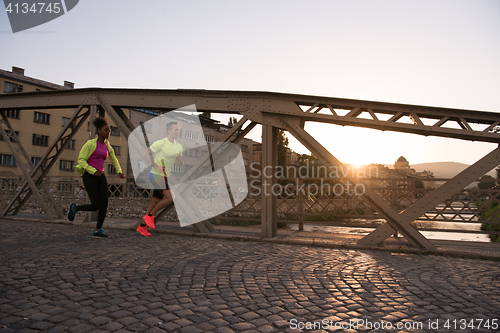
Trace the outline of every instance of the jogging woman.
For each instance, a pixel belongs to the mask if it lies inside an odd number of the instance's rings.
[[[96,128],[98,135],[96,138],[87,141],[83,146],[79,154],[78,160],[78,164],[75,168],[82,177],[84,185],[89,197],[91,204],[79,205],[72,203],[69,208],[68,219],[73,222],[77,211],[98,211],[96,229],[93,233],[93,237],[100,238],[109,238],[110,236],[106,234],[102,228],[107,211],[108,201],[108,190],[107,181],[104,172],[104,162],[107,157],[116,169],[120,178],[124,179],[126,175],[123,174],[119,163],[115,156],[114,150],[108,140],[110,133],[110,129],[105,119],[101,117],[97,117],[93,123]]]

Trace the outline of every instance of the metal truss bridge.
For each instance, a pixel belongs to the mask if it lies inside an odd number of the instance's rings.
[[[111,118],[127,139],[134,128],[123,109],[136,108],[167,112],[195,103],[197,111],[204,112],[238,114],[244,116],[226,135],[223,141],[236,143],[258,124],[262,124],[262,166],[270,170],[269,174],[275,175],[277,156],[276,130],[281,129],[288,131],[325,165],[342,167],[342,163],[304,129],[305,122],[317,122],[409,133],[500,144],[500,113],[366,101],[347,99],[265,92],[190,90],[169,90],[107,89],[90,88],[64,91],[10,94],[0,95],[1,133],[17,160],[25,159],[26,163],[19,163],[26,180],[4,211],[4,215],[16,215],[32,194],[48,217],[52,218],[51,209],[62,219],[62,214],[50,197],[45,200],[40,190],[45,190],[44,178],[75,134],[89,118],[93,119],[98,114]],[[497,147],[465,170],[408,207],[399,212],[367,185],[362,199],[387,221],[358,242],[367,245],[378,244],[397,232],[415,247],[429,249],[436,247],[411,224],[418,218],[500,164],[500,147]],[[4,111],[15,109],[23,110],[36,109],[69,109],[74,109],[71,118],[50,146],[41,162],[34,166],[19,141]],[[263,183],[263,190],[261,224],[263,237],[275,237],[277,233],[277,197],[272,194],[272,187],[276,182],[274,176]],[[208,221],[194,225],[200,231],[214,230]],[[198,166],[194,166],[186,177],[202,172]],[[364,179],[354,177],[349,180],[355,184],[364,184]],[[168,208],[156,216],[159,220]]]

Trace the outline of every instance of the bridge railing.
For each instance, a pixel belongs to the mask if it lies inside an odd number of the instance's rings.
[[[380,215],[362,200],[363,186],[350,183],[344,179],[329,180],[324,178],[279,178],[271,193],[277,197],[278,222],[289,224],[298,224],[300,229],[305,224],[322,224],[336,226],[370,228],[384,223]],[[432,231],[480,233],[499,235],[499,231],[479,229],[480,224],[500,225],[500,189],[479,189],[474,186],[462,190],[419,217],[414,223],[418,229]],[[376,179],[364,179],[365,183],[396,210],[400,212],[415,202],[422,199],[447,179],[438,179],[426,180],[398,178],[378,178]],[[140,187],[133,181],[124,181],[112,176],[108,176],[110,202],[107,216],[117,218],[139,218],[143,215],[150,203],[151,191]],[[216,223],[251,224],[259,224],[261,216],[261,199],[264,194],[260,179],[248,178],[248,194],[243,202],[231,210],[211,220]],[[70,203],[83,204],[87,202],[87,195],[80,178],[49,177],[45,180],[48,190],[60,209],[65,212]],[[0,179],[0,208],[4,209],[23,183],[23,177],[5,177]],[[193,195],[199,198],[215,200],[226,194],[218,185],[201,184],[193,189]],[[32,213],[43,213],[33,195],[21,211]],[[178,220],[174,209],[164,216],[164,220],[174,221]],[[231,189],[236,196],[246,195],[240,190]]]
[[[278,196],[278,221],[288,223],[299,223],[300,227],[305,223],[355,227],[375,227],[383,223],[379,214],[362,200],[363,189],[361,185],[350,184],[344,179],[337,179],[334,183],[324,178],[307,178],[291,179],[281,178],[276,182],[282,186],[276,186],[277,191],[272,194]],[[432,231],[471,232],[493,234],[500,234],[500,232],[479,230],[481,222],[500,226],[500,190],[498,186],[494,189],[479,189],[474,185],[469,188],[463,189],[418,218],[414,223],[418,229]],[[376,178],[378,179],[364,179],[365,184],[391,205],[396,211],[401,212],[415,202],[422,199],[436,188],[448,179],[441,179]],[[250,194],[245,202],[231,211],[235,216],[239,212],[245,214],[252,210],[257,214],[260,202],[261,192],[260,180],[254,179],[250,181]]]

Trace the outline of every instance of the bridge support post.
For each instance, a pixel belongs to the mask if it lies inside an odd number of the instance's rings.
[[[273,192],[273,185],[276,184],[276,176],[275,178],[277,159],[277,129],[271,125],[263,125],[262,132],[262,185],[261,202],[262,208],[261,219],[262,237],[266,238],[277,236],[277,196]]]
[[[93,123],[97,115],[97,107],[95,104],[91,105],[90,106],[89,127],[89,139],[93,139],[95,137],[96,133],[95,128],[93,125]],[[92,222],[96,222],[98,213],[95,211],[88,211],[90,212],[86,212],[84,218],[83,222],[87,223]],[[87,193],[85,191],[86,199],[86,204],[90,204],[90,200]]]

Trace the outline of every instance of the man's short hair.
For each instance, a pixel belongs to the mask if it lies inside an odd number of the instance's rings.
[[[180,125],[179,124],[178,122],[171,122],[167,123],[167,136],[169,132],[172,128],[172,126],[176,125]]]

